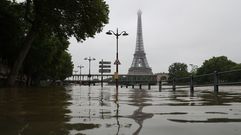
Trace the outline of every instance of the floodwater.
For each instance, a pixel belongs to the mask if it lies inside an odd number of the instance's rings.
[[[158,87],[154,87],[150,90],[144,87],[143,90],[128,88],[119,88],[118,91],[113,86],[105,86],[102,90],[99,85],[90,87],[86,86],[73,85],[63,88],[32,88],[10,89],[0,89],[0,135],[80,135],[84,134],[97,135],[171,135],[241,135],[241,87],[231,86],[221,87],[219,95],[213,94],[213,87],[195,88],[195,93],[191,95],[188,89],[176,90],[178,91],[166,90],[158,91]]]

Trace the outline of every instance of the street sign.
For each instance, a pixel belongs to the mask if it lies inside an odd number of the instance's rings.
[[[99,69],[99,73],[110,73],[111,71],[111,69]]]
[[[119,60],[117,60],[113,63],[116,65],[120,65],[121,64]]]
[[[99,68],[111,68],[111,65],[99,65]]]
[[[111,64],[111,62],[109,61],[100,61],[99,64]]]

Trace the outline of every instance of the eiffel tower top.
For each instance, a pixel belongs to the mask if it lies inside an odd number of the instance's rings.
[[[139,9],[137,13],[139,15],[143,14],[142,13],[141,9]]]
[[[136,48],[135,52],[142,51],[140,52],[144,52],[144,47],[143,43],[144,45],[143,41],[142,26],[142,19],[141,14],[142,16],[142,11],[139,9],[137,13],[138,17],[137,22],[137,31],[136,44]]]

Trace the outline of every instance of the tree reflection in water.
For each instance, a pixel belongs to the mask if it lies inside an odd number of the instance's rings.
[[[70,134],[69,131],[72,130],[77,130],[77,131],[99,127],[99,124],[85,124],[81,123],[73,124],[68,123],[70,120],[70,116],[67,115],[71,112],[66,108],[71,104],[69,101],[71,97],[67,90],[63,88],[57,87],[59,88],[23,88],[19,89],[15,88],[11,89],[0,89],[0,134],[3,135],[35,135],[65,135]]]

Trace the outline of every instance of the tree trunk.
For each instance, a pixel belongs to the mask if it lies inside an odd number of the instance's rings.
[[[21,69],[23,63],[30,49],[33,42],[36,37],[37,33],[37,31],[32,25],[32,28],[26,37],[24,42],[23,44],[23,48],[21,49],[19,54],[16,60],[15,61],[10,73],[9,77],[8,78],[8,82],[7,82],[9,86],[14,86],[20,69]]]

